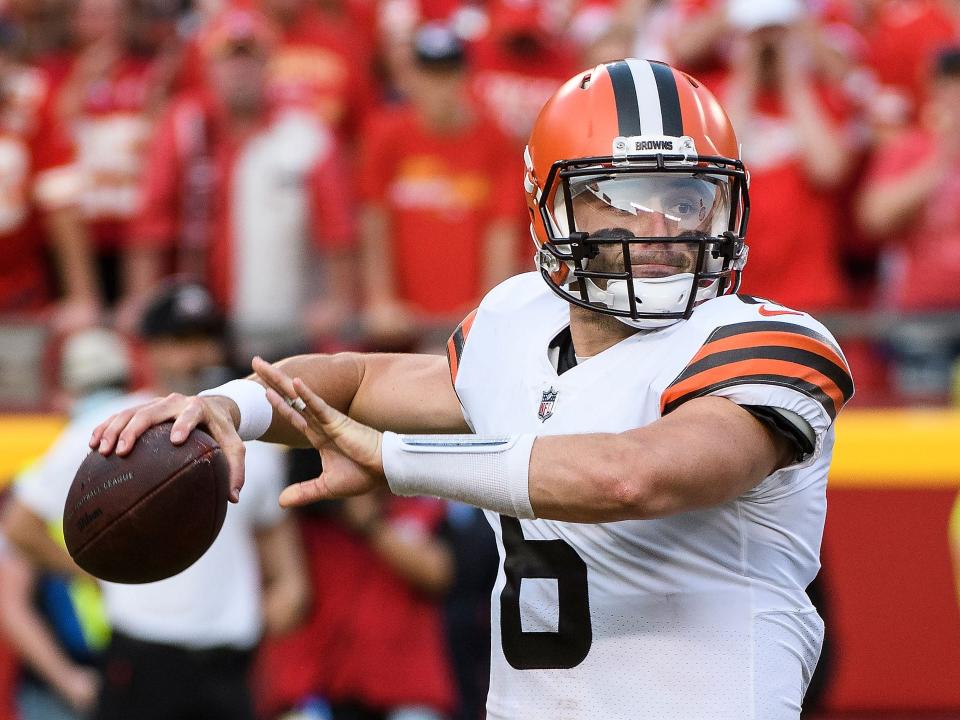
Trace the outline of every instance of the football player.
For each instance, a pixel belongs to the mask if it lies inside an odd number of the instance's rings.
[[[492,600],[492,663],[488,718],[796,719],[820,650],[824,625],[804,592],[817,570],[835,417],[854,391],[846,361],[829,332],[810,315],[736,292],[747,256],[748,180],[731,123],[711,93],[695,79],[662,63],[629,59],[600,65],[571,79],[544,105],[527,146],[525,186],[538,272],[513,277],[494,289],[452,334],[446,358],[412,355],[298,356],[273,365],[254,359],[255,376],[190,397],[174,395],[112,418],[94,432],[90,446],[123,455],[148,426],[173,418],[172,442],[182,442],[191,428],[203,422],[220,442],[232,463],[234,501],[240,489],[243,438],[315,446],[325,463],[319,478],[288,488],[280,501],[292,505],[363,493],[386,483],[394,493],[436,495],[484,507],[497,539],[501,562]]]

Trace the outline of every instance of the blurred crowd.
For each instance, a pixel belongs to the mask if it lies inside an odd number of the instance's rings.
[[[137,390],[192,392],[243,371],[253,353],[270,359],[298,352],[358,349],[442,351],[450,331],[500,279],[534,268],[520,181],[525,138],[543,101],[578,70],[629,55],[670,61],[711,87],[733,118],[751,175],[750,258],[741,291],[814,313],[834,323],[856,375],[860,401],[944,402],[960,374],[960,1],[943,0],[0,0],[0,403],[0,407],[54,408],[75,418]],[[417,720],[480,717],[483,699],[486,606],[496,553],[478,511],[428,502],[374,496],[298,516],[292,535],[277,516],[245,518],[252,567],[267,589],[242,641],[196,619],[184,629],[173,610],[186,588],[151,612],[174,623],[155,632],[129,609],[149,607],[134,597],[107,604],[104,625],[115,629],[105,665],[98,647],[55,653],[24,674],[79,718],[103,687],[130,693],[138,662],[163,677],[205,676],[208,662],[235,680],[254,664],[254,694],[262,717]],[[28,610],[49,568],[63,559],[30,532],[45,516],[45,503],[25,490],[10,502],[25,514],[11,526],[28,555],[32,536],[44,556],[33,562],[0,548],[4,606]],[[282,457],[284,479],[300,480],[320,472],[313,454],[291,452]],[[271,636],[255,658],[252,651],[261,630]],[[209,597],[206,584],[188,590]]]

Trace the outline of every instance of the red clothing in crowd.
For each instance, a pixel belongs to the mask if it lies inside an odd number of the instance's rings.
[[[4,641],[0,641],[0,720],[8,720],[15,718],[14,697],[15,684],[19,674],[19,668],[16,654]]]
[[[280,33],[279,43],[272,51],[269,68],[270,97],[279,104],[294,105],[314,112],[344,137],[354,137],[369,107],[376,101],[370,70],[370,53],[363,48],[363,37],[344,22],[334,26],[316,9],[307,7],[301,18]]]
[[[724,34],[724,38],[703,54],[696,64],[679,66],[683,71],[687,72],[716,92],[726,73],[727,60],[726,56],[730,50],[730,41],[734,35],[733,30]],[[724,0],[676,0],[675,6],[674,31],[678,33],[682,32],[685,24],[715,11],[721,3],[726,4]],[[665,41],[667,47],[671,48],[671,38],[667,37]]]
[[[126,226],[136,209],[140,177],[152,127],[147,105],[159,99],[155,66],[149,59],[130,56],[118,60],[106,75],[89,84],[81,97],[77,115],[66,120],[70,134],[76,147],[78,163],[83,179],[81,206],[94,245],[101,250],[116,249],[126,238]],[[62,77],[55,91],[57,103],[60,93],[70,92],[70,73],[74,71],[76,59],[72,58],[63,63],[60,73]]]
[[[353,219],[349,198],[350,184],[332,134],[310,114],[288,109],[265,115],[259,126],[242,137],[230,132],[225,119],[213,102],[192,94],[175,102],[158,124],[144,172],[140,209],[131,227],[131,244],[171,251],[195,248],[206,252],[206,278],[218,302],[244,320],[255,322],[263,312],[283,311],[286,304],[297,304],[299,288],[311,272],[306,256],[311,244],[322,249],[346,248],[353,243]]]
[[[743,145],[743,159],[750,172],[750,193],[751,205],[747,241],[750,247],[748,264],[743,276],[742,291],[807,311],[836,307],[845,301],[845,288],[841,270],[838,230],[840,203],[837,189],[822,189],[815,186],[804,169],[797,138],[777,96],[766,95],[760,99],[745,127],[736,128]],[[825,108],[832,109],[833,122],[838,126],[844,124],[846,116],[839,99],[823,91],[819,93]],[[718,94],[722,101],[724,93],[721,85]]]
[[[308,697],[320,695],[334,702],[357,701],[371,707],[388,709],[403,705],[424,705],[445,713],[453,707],[454,690],[449,671],[440,609],[437,601],[416,592],[407,582],[396,575],[362,538],[346,530],[339,522],[327,519],[307,519],[303,524],[305,547],[315,588],[313,612],[304,627],[287,637],[265,642],[261,656],[263,709],[272,713],[293,707]],[[385,521],[405,532],[434,534],[444,516],[444,506],[436,500],[425,498],[391,498],[387,503]]]
[[[895,87],[912,101],[911,113],[915,112],[925,97],[925,88],[930,72],[932,58],[938,49],[958,41],[958,28],[945,3],[938,0],[889,0],[879,4],[874,17],[864,31],[867,44],[866,61],[881,84]]]
[[[514,146],[522,149],[526,143],[535,120],[546,100],[567,80],[579,71],[575,55],[560,41],[551,42],[547,38],[535,54],[521,55],[508,51],[498,33],[492,32],[471,48],[472,78],[472,89],[481,106],[488,115],[496,120],[502,133],[513,141]]]
[[[43,212],[62,208],[76,203],[79,184],[71,144],[58,130],[52,116],[49,81],[43,73],[35,69],[12,70],[6,82],[5,96],[0,107],[0,258],[0,311],[27,311],[40,309],[52,299],[48,281],[48,263],[44,255],[44,232],[41,220]]]
[[[901,229],[890,238],[893,242],[886,265],[887,276],[881,284],[882,302],[897,309],[913,311],[954,310],[960,307],[960,217],[960,167],[957,167],[940,185],[906,228]],[[932,134],[919,130],[909,130],[892,139],[876,151],[865,182],[869,185],[881,185],[886,181],[900,178],[929,162],[933,153],[942,152]]]
[[[491,122],[480,118],[462,130],[445,136],[428,130],[413,110],[408,108],[385,111],[376,118],[366,133],[362,149],[359,181],[362,200],[385,207],[389,217],[389,240],[392,244],[398,299],[428,314],[443,315],[462,311],[480,298],[483,239],[489,223],[497,219],[516,218],[521,210],[515,189],[522,166],[520,158]]]

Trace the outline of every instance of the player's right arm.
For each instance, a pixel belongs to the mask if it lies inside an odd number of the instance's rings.
[[[334,355],[304,355],[291,357],[276,363],[283,373],[272,372],[273,366],[258,358],[254,360],[253,369],[265,377],[272,378],[285,397],[294,398],[297,394],[292,385],[292,378],[300,378],[332,406],[362,423],[378,429],[406,433],[461,433],[469,431],[452,384],[447,361],[441,356],[410,354],[375,354],[341,353]],[[123,411],[106,420],[94,430],[89,445],[105,455],[115,452],[122,456],[130,453],[137,438],[150,427],[174,419],[170,440],[176,444],[183,442],[193,428],[203,424],[220,445],[229,461],[231,472],[231,497],[235,502],[243,482],[243,444],[237,432],[241,413],[234,400],[217,396],[200,397],[172,394],[141,406]],[[262,440],[298,447],[309,447],[314,443],[275,411],[270,426]],[[255,374],[250,379],[263,383]]]

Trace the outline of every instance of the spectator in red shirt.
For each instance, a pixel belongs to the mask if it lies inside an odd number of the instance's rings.
[[[314,585],[314,609],[303,630],[268,643],[260,661],[263,705],[269,716],[306,705],[310,697],[326,700],[331,720],[441,720],[454,706],[454,690],[447,657],[439,599],[454,580],[453,556],[440,534],[445,504],[430,498],[399,498],[377,493],[315,507],[315,515],[302,518],[303,533]],[[295,712],[282,718],[304,717]]]
[[[55,92],[56,117],[76,145],[83,182],[81,207],[100,261],[101,274],[107,299],[115,299],[120,293],[119,251],[127,234],[127,225],[136,209],[137,191],[145,153],[152,128],[152,118],[166,97],[172,75],[171,58],[164,54],[151,56],[143,52],[134,52],[128,31],[134,16],[125,0],[79,0],[72,15],[73,52],[48,62],[63,77]]]
[[[411,93],[409,106],[383,112],[365,134],[361,160],[362,230],[362,253],[366,284],[366,313],[368,329],[378,342],[395,342],[433,327],[447,327],[474,307],[484,292],[516,271],[520,209],[508,193],[500,192],[521,172],[520,156],[491,122],[485,119],[468,99],[464,50],[458,39],[442,25],[428,24],[417,33],[415,45],[416,60],[408,84]]]
[[[841,271],[838,226],[840,208],[837,192],[847,177],[852,162],[852,138],[847,126],[848,114],[839,93],[818,78],[801,29],[805,11],[800,0],[770,0],[762,6],[742,1],[743,14],[731,14],[740,29],[728,80],[720,86],[718,93],[743,141],[743,159],[751,169],[751,272],[742,289],[748,293],[771,298],[805,311],[835,307],[845,302],[845,286]]]
[[[928,69],[937,51],[944,46],[951,45],[960,38],[960,22],[956,3],[949,0],[871,0],[863,3],[865,14],[863,28],[867,48],[866,60],[880,86],[880,96],[888,107],[894,103],[900,112],[898,119],[902,124],[915,120],[924,98]]]
[[[576,53],[569,42],[555,36],[545,28],[544,13],[549,4],[532,0],[493,0],[490,11],[490,32],[473,46],[471,59],[473,64],[472,90],[489,116],[497,121],[503,134],[512,140],[519,152],[524,147],[535,119],[544,103],[560,85],[579,69]]]
[[[353,229],[349,179],[342,165],[334,136],[321,121],[303,110],[270,108],[267,99],[267,66],[275,35],[267,19],[251,9],[231,9],[214,21],[199,39],[211,73],[206,93],[181,96],[161,119],[146,164],[139,212],[131,230],[132,256],[141,290],[148,288],[173,264],[177,270],[205,279],[219,304],[227,310],[244,355],[254,352],[273,354],[286,347],[300,347],[334,335],[350,315],[354,280]]]
[[[11,25],[2,23],[0,29],[0,211],[0,313],[41,311],[56,297],[47,279],[53,274],[60,281],[62,301],[54,320],[65,330],[94,323],[99,311],[97,281],[88,238],[77,208],[79,181],[71,145],[57,130],[52,120],[49,102],[49,84],[44,74],[18,62],[15,51],[16,31]],[[43,237],[48,241],[56,272],[50,272]]]
[[[670,59],[711,88],[721,83],[727,72],[736,41],[744,21],[761,22],[763,17],[775,18],[791,6],[801,9],[807,16],[797,27],[808,52],[820,72],[836,82],[847,84],[851,93],[862,94],[869,92],[862,87],[869,85],[857,62],[865,52],[865,42],[855,26],[860,19],[859,0],[800,0],[788,2],[781,0],[676,0],[665,27],[661,32]]]
[[[905,311],[953,310],[960,306],[960,287],[956,284],[960,273],[960,46],[943,50],[937,59],[929,92],[930,96],[919,123],[903,131],[878,148],[869,169],[859,206],[859,214],[863,227],[871,236],[888,243],[888,268],[891,272],[882,284],[881,304]]]
[[[917,124],[890,138],[878,148],[867,173],[859,205],[859,217],[865,231],[884,246],[883,274],[878,284],[880,305],[903,313],[946,312],[955,314],[960,307],[960,289],[956,280],[960,275],[960,45],[939,52],[925,93],[928,97]],[[927,322],[908,323],[893,337],[894,377],[898,389],[909,396],[946,396],[949,386],[951,365],[960,353],[960,338]]]
[[[264,11],[276,24],[280,32],[279,41],[272,54],[269,66],[269,85],[271,96],[279,103],[295,105],[316,113],[344,138],[353,139],[368,109],[374,102],[373,84],[370,75],[370,54],[364,50],[362,35],[343,24],[335,26],[325,19],[313,0],[261,0]]]

